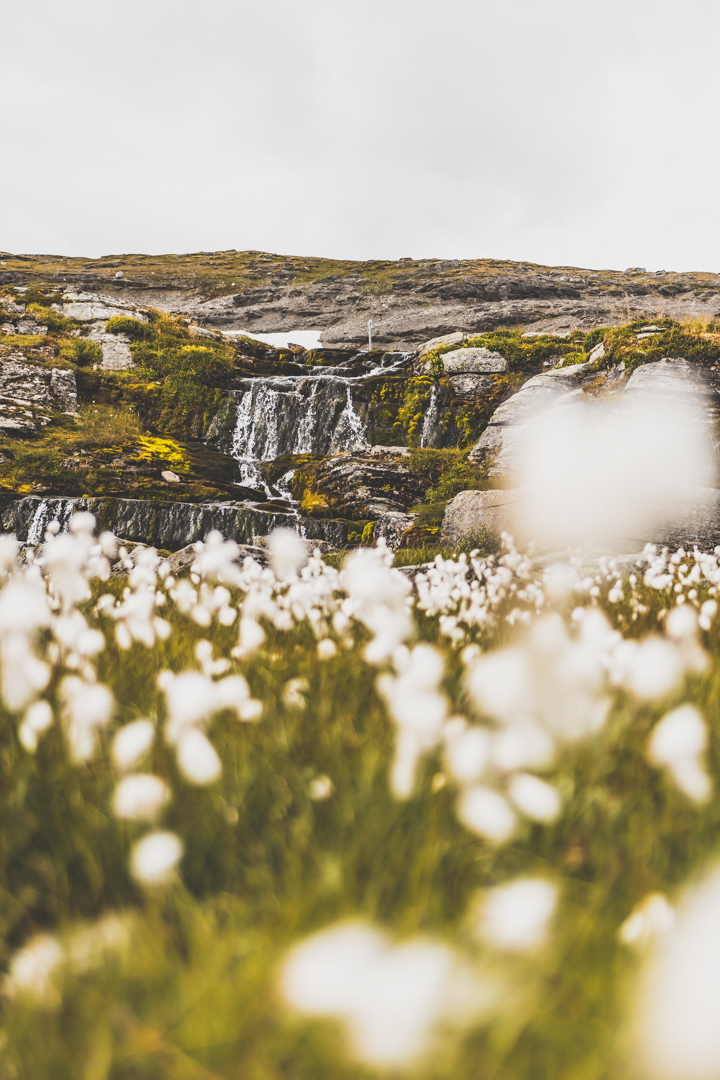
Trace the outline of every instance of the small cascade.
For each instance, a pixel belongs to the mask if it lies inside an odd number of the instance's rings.
[[[44,542],[46,528],[51,521],[57,521],[64,532],[78,500],[65,498],[53,498],[40,500],[27,527],[27,537],[26,542],[32,546]]]
[[[241,484],[270,492],[261,475],[260,464],[285,455],[308,453],[328,454],[367,447],[364,421],[355,409],[352,393],[352,380],[335,375],[316,374],[311,376],[254,379],[245,381],[241,389],[233,391],[236,402],[236,421],[228,443],[223,435],[218,440],[220,448],[230,453],[239,465]]]
[[[438,384],[434,382],[432,388],[429,406],[426,414],[424,420],[420,443],[420,448],[425,448],[429,446],[433,437],[438,414]]]
[[[365,436],[365,426],[355,411],[353,404],[351,387],[348,383],[346,403],[337,423],[331,444],[330,451],[334,453],[362,449],[368,446]]]

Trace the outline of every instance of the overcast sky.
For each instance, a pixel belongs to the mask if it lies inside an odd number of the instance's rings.
[[[715,0],[300,0],[45,0],[11,4],[5,0],[0,35],[0,250],[98,257],[110,253],[244,249],[350,258],[506,258],[593,267],[720,271],[720,62],[720,4]]]

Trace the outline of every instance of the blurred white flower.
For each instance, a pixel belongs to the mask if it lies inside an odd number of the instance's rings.
[[[693,705],[685,704],[671,711],[662,718],[653,730],[648,745],[648,757],[652,763],[666,768],[681,791],[694,801],[701,803],[707,801],[711,794],[712,784],[701,759],[707,743],[707,729],[704,721]]]
[[[335,656],[337,652],[337,648],[334,641],[329,638],[325,638],[318,642],[317,651],[319,659],[329,659]]]
[[[485,942],[495,948],[508,951],[525,951],[538,946],[545,940],[549,924],[557,905],[557,886],[543,878],[524,878],[489,890],[481,902],[478,932]]]
[[[714,1080],[720,1073],[720,899],[720,874],[716,869],[703,883],[691,889],[678,909],[675,929],[667,931],[660,937],[641,978],[636,1008],[635,1029],[636,1043],[644,1074],[658,1080]]]
[[[131,854],[130,865],[132,874],[140,883],[148,885],[161,885],[173,879],[175,869],[183,854],[183,844],[176,835],[168,832],[155,832],[146,836],[135,845]]]
[[[656,892],[648,895],[636,906],[620,928],[619,933],[620,940],[626,944],[641,948],[645,947],[658,937],[671,931],[675,927],[676,917],[674,909],[665,896],[661,893]]]
[[[550,823],[556,820],[560,813],[562,806],[562,800],[556,788],[535,776],[527,773],[516,773],[510,781],[508,790],[511,801],[526,816],[532,820],[544,823]]]
[[[167,801],[168,793],[166,785],[162,779],[151,774],[133,774],[123,778],[116,787],[113,802],[113,811],[117,817],[132,820],[156,820]]]
[[[291,678],[284,686],[282,696],[284,704],[289,707],[294,708],[304,709],[307,703],[305,695],[309,692],[309,685],[306,678]]]
[[[90,683],[76,676],[68,676],[61,682],[59,694],[62,705],[62,715],[72,754],[77,761],[86,761],[94,752],[97,729],[107,724],[111,718],[114,707],[114,699],[110,690],[102,684]]]
[[[177,744],[177,758],[179,767],[186,778],[192,783],[198,785],[206,785],[212,783],[221,775],[222,766],[216,751],[204,733],[193,727],[185,729],[180,735]]]
[[[346,1023],[356,1058],[372,1066],[390,1068],[412,1064],[431,1048],[439,1021],[450,1021],[462,1012],[475,1015],[487,1007],[490,991],[471,978],[464,978],[453,952],[442,943],[421,939],[393,945],[382,932],[361,923],[350,922],[333,926],[300,943],[289,954],[282,968],[281,987],[286,1002],[304,1014],[337,1017]]]
[[[507,801],[501,794],[487,787],[478,785],[465,788],[460,795],[457,805],[457,815],[462,824],[475,833],[495,844],[503,844],[513,837],[517,827],[517,818]]]
[[[638,643],[632,642],[625,642],[626,662],[625,684],[636,697],[642,700],[653,700],[667,695],[679,685],[685,670],[682,654],[674,644],[657,637],[649,637]]]
[[[440,741],[447,712],[446,700],[439,688],[444,672],[444,662],[441,654],[429,645],[417,645],[406,657],[401,674],[396,677],[386,674],[379,676],[377,684],[398,727],[395,758],[391,774],[391,787],[396,797],[402,799],[409,797],[414,787],[417,764],[421,756]]]
[[[315,801],[323,801],[329,798],[333,794],[334,788],[332,780],[327,775],[322,775],[312,779],[309,787],[310,798]]]
[[[25,994],[42,1002],[44,1000],[54,1004],[57,999],[57,993],[53,985],[52,978],[65,959],[65,953],[59,942],[52,936],[43,934],[35,937],[11,958],[6,986],[10,996]]]
[[[116,766],[122,771],[126,771],[134,766],[149,749],[153,742],[155,731],[153,723],[147,719],[139,719],[126,725],[116,733],[113,743],[113,756]]]
[[[307,562],[308,558],[305,544],[296,532],[289,529],[281,528],[275,530],[268,539],[268,547],[271,566],[277,578],[282,582],[296,577],[301,567]]]
[[[32,753],[37,749],[38,735],[47,729],[52,724],[54,717],[50,704],[44,700],[38,700],[28,707],[19,730],[19,738],[24,747]]]
[[[446,768],[455,780],[462,784],[475,782],[482,776],[489,762],[491,741],[489,732],[479,727],[467,727],[448,738],[447,733],[448,724],[446,728],[446,736],[444,756]]]

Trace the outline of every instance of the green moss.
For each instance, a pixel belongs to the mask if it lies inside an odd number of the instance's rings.
[[[114,334],[123,334],[129,337],[134,341],[138,341],[151,340],[154,335],[153,329],[149,325],[129,316],[115,316],[108,320],[105,327],[106,332]]]
[[[59,346],[59,356],[64,360],[81,367],[91,367],[96,364],[101,365],[103,358],[102,349],[98,343],[85,338],[63,340]]]
[[[75,328],[78,324],[73,320],[67,318],[60,313],[49,307],[36,303],[27,303],[26,313],[32,315],[38,323],[46,325],[51,333],[59,333],[66,332]]]
[[[419,376],[408,381],[407,388],[403,403],[398,413],[398,421],[404,431],[408,446],[417,447],[420,442],[424,420],[431,399],[433,380],[430,376]]]

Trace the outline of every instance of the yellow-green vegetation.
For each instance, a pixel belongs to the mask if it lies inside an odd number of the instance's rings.
[[[403,548],[414,549],[427,549],[439,544],[441,526],[447,504],[462,490],[485,490],[493,486],[483,469],[467,461],[469,451],[414,448],[412,452],[410,466],[416,474],[428,480],[431,484],[422,502],[412,507],[411,512],[417,514],[417,518],[404,537]],[[472,547],[482,547],[486,550],[488,545],[473,544]],[[486,553],[495,550],[495,544]]]
[[[664,358],[682,358],[702,366],[709,366],[718,362],[720,358],[720,332],[715,331],[698,333],[672,319],[636,321],[626,326],[606,330],[601,338],[606,352],[599,365],[606,368],[616,364],[624,363],[626,372],[642,364],[658,361]],[[650,333],[646,336],[638,337],[638,333],[642,333],[643,327],[650,325],[660,328],[662,333]]]
[[[157,461],[171,464],[176,469],[185,470],[189,468],[183,448],[173,440],[142,436],[138,440],[141,450],[137,455],[140,460]]]

